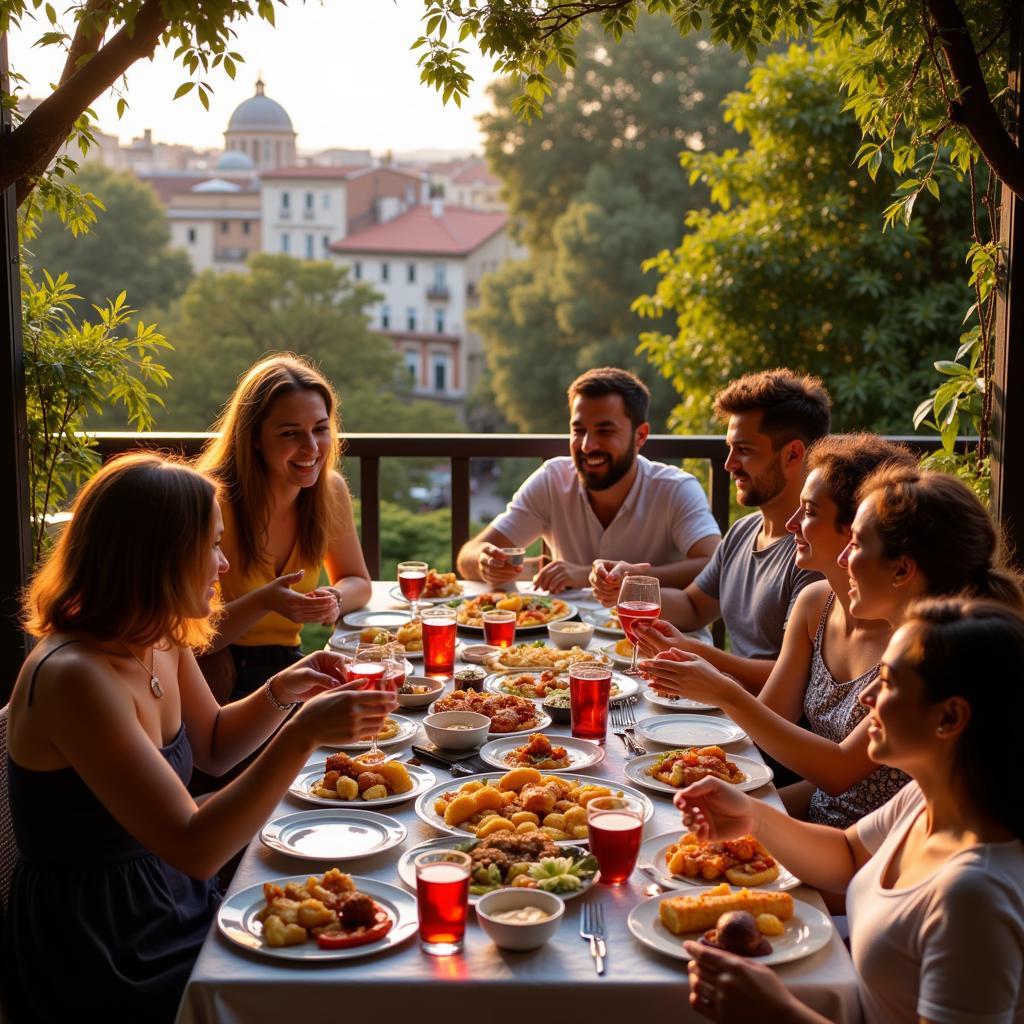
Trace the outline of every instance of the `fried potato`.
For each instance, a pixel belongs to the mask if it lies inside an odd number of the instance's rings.
[[[406,768],[400,761],[393,760],[386,762],[378,767],[378,772],[385,780],[392,791],[397,794],[408,792],[413,788],[414,784]]]
[[[298,924],[307,929],[324,926],[337,920],[337,914],[325,906],[320,899],[307,899],[300,904],[297,914]]]
[[[516,831],[516,828],[511,821],[498,815],[495,815],[487,818],[485,822],[478,828],[476,834],[478,838],[483,838],[488,835],[501,831]]]
[[[388,796],[388,791],[386,785],[382,784],[377,784],[364,791],[362,795],[363,799],[368,801],[372,800],[383,799]]]
[[[345,800],[353,800],[357,798],[359,794],[359,787],[356,780],[346,776],[341,776],[336,783],[336,793],[339,798]]]
[[[500,810],[504,805],[503,794],[496,788],[489,786],[485,786],[474,793],[473,798],[477,812],[485,810]]]
[[[520,792],[526,785],[542,783],[542,775],[537,769],[529,767],[519,767],[508,772],[498,781],[498,788],[502,790]]]
[[[445,824],[452,826],[457,826],[471,818],[477,811],[474,794],[459,795],[447,805],[443,812]]]
[[[267,945],[273,947],[283,947],[304,943],[307,939],[307,930],[300,925],[292,923],[286,924],[277,915],[270,915],[263,921],[263,938]]]

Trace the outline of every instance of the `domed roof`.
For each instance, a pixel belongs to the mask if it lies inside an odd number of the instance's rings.
[[[255,168],[254,162],[249,155],[238,150],[227,150],[221,157],[216,165],[216,170],[229,171],[253,171]]]
[[[227,132],[281,132],[294,133],[291,120],[286,110],[281,105],[264,94],[264,84],[262,79],[257,79],[255,95],[242,102],[232,114],[227,128]]]

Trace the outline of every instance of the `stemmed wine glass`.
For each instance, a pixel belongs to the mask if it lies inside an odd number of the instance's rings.
[[[428,563],[420,561],[405,561],[398,564],[397,571],[398,583],[402,594],[410,603],[412,618],[413,623],[420,619],[419,607],[419,599],[424,589],[428,570]]]
[[[388,645],[360,643],[357,647],[354,657],[347,670],[349,681],[360,681],[360,688],[366,690],[383,690],[387,688],[388,652]],[[370,749],[359,759],[366,764],[380,764],[386,757],[377,745],[377,731],[372,736]]]
[[[634,628],[637,621],[651,621],[659,617],[661,610],[660,582],[656,577],[646,576],[627,575],[622,582],[617,602],[617,613],[624,632],[632,644],[632,655],[630,667],[626,670],[628,675],[639,676],[638,661],[638,643]]]

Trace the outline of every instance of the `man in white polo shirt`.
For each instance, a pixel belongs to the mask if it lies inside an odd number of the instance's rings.
[[[570,456],[550,459],[524,482],[502,515],[461,548],[457,562],[461,576],[499,586],[519,579],[537,569],[534,586],[552,592],[585,587],[595,558],[651,563],[650,574],[657,576],[665,586],[686,587],[703,569],[720,541],[720,531],[710,511],[704,490],[693,476],[677,468],[650,461],[638,454],[649,434],[649,390],[634,374],[615,368],[597,368],[580,375],[568,389],[570,412]],[[501,549],[527,546],[542,536],[554,558],[542,567],[533,559],[524,566],[513,566]]]

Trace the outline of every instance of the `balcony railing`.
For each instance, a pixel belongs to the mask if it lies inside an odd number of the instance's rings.
[[[427,286],[426,293],[428,299],[436,301],[447,301],[450,296],[448,285],[435,282]]]
[[[450,434],[346,434],[345,457],[359,459],[362,549],[372,578],[381,577],[380,464],[382,458],[411,457],[449,461],[451,485],[451,546],[453,567],[459,550],[470,535],[470,459],[534,458],[540,461],[569,453],[566,435]],[[709,500],[712,512],[723,532],[728,527],[730,478],[724,467],[727,451],[723,437],[711,435],[650,435],[643,448],[643,455],[657,461],[677,463],[684,459],[697,459],[709,462]],[[103,460],[136,447],[177,451],[189,457],[197,455],[211,433],[186,433],[104,432],[95,434],[98,450]],[[938,449],[939,438],[904,436],[893,438],[922,453]]]

